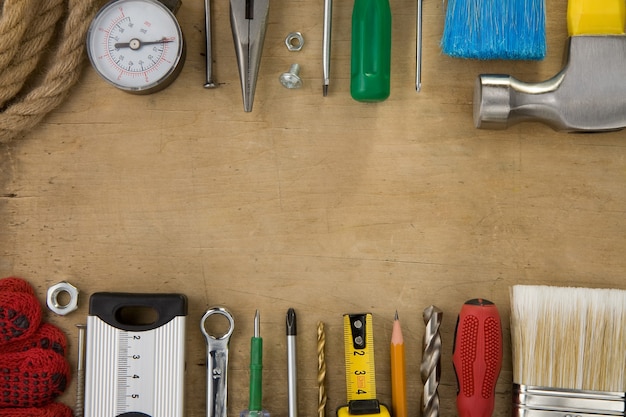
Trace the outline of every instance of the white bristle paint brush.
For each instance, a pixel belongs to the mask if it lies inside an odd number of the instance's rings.
[[[513,363],[513,417],[614,416],[626,416],[626,291],[615,289],[598,289],[565,287],[516,285],[511,288],[511,328]]]

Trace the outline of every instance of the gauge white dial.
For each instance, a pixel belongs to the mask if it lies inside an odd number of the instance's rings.
[[[87,49],[90,61],[100,76],[113,85],[123,90],[134,93],[151,93],[166,87],[176,78],[183,66],[185,55],[185,48],[182,31],[173,13],[157,0],[114,0],[105,5],[97,14],[90,26],[87,37]]]

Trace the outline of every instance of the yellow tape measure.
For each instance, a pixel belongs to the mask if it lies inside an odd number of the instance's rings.
[[[368,313],[364,314],[344,315],[344,337],[347,398],[348,402],[361,399],[376,399],[375,365],[374,356],[372,315]]]
[[[370,415],[380,417],[391,417],[388,408],[376,400],[376,392],[375,369],[372,316],[369,312],[365,314],[344,314],[344,337],[346,384],[348,405],[340,407],[337,411],[337,417],[346,417],[355,415],[364,416]]]

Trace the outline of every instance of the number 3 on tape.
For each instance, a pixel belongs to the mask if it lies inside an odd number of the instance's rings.
[[[369,312],[365,314],[344,314],[344,336],[346,384],[348,404],[339,408],[337,412],[337,417],[345,417],[357,415],[362,416],[391,417],[387,407],[376,399],[376,388],[372,317]]]

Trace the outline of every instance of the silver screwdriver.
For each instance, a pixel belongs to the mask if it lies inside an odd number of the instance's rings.
[[[323,34],[323,95],[327,97],[330,79],[331,42],[332,20],[332,0],[324,0]]]
[[[417,0],[417,8],[416,31],[416,78],[415,82],[416,92],[421,92],[421,78],[422,56],[422,0]]]
[[[206,82],[204,85],[205,88],[214,88],[217,86],[213,79],[212,68],[213,64],[212,53],[212,45],[211,4],[211,0],[205,0],[205,23],[206,45]]]

